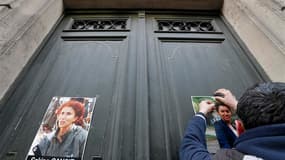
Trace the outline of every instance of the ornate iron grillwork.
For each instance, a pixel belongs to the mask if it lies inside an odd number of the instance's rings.
[[[122,20],[117,19],[113,19],[105,20],[98,19],[94,20],[74,20],[73,24],[71,25],[71,29],[74,30],[126,30],[127,20],[125,19],[120,19]]]
[[[216,32],[216,31],[210,20],[199,21],[197,20],[158,20],[158,29],[159,31],[172,32]]]

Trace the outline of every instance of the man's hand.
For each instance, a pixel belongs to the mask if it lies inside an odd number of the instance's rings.
[[[230,107],[230,108],[234,114],[237,108],[237,104],[238,102],[235,97],[229,90],[225,89],[219,89],[214,93],[217,94],[221,94],[224,96],[215,96],[216,101],[217,101],[221,102],[229,107]]]
[[[214,109],[215,111],[215,106],[214,102],[213,102],[210,100],[203,100],[205,101],[201,101],[199,105],[199,112],[201,112],[205,115],[209,114],[208,113],[213,111]]]

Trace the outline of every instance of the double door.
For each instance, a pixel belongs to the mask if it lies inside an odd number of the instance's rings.
[[[97,97],[97,100],[84,153],[84,159],[141,160],[149,159],[158,160],[171,160],[178,159],[179,146],[188,121],[194,114],[190,97],[194,95],[211,95],[217,88],[230,88],[238,97],[248,87],[257,82],[264,81],[264,76],[260,74],[256,67],[235,39],[219,16],[150,14],[143,12],[125,14],[109,14],[67,15],[62,21],[29,67],[28,70],[7,102],[1,106],[0,119],[0,133],[1,137],[0,152],[1,159],[23,159],[27,153],[50,101],[53,96],[78,97]]]

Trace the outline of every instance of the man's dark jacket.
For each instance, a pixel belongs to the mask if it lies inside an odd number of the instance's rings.
[[[249,155],[253,155],[257,157],[263,158],[265,160],[283,160],[285,156],[285,124],[276,124],[272,125],[262,126],[256,128],[250,129],[245,132],[239,137],[235,140],[234,146],[236,150],[244,154]],[[212,158],[206,147],[205,133],[206,129],[205,117],[201,115],[197,116],[197,115],[192,118],[186,130],[182,143],[180,147],[180,160],[208,160],[212,159]],[[214,155],[213,159],[218,159]]]

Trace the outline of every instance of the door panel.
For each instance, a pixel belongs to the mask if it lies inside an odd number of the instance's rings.
[[[218,88],[223,87],[232,89],[238,97],[244,89],[256,82],[264,81],[263,77],[258,72],[222,22],[219,17],[203,16],[145,14],[143,11],[138,14],[132,14],[104,15],[100,14],[88,15],[70,15],[65,17],[45,46],[29,67],[28,71],[21,80],[13,94],[5,104],[0,107],[0,134],[3,140],[0,145],[0,159],[7,159],[12,158],[22,160],[26,155],[50,101],[53,96],[64,96],[97,97],[97,100],[86,147],[84,154],[84,159],[90,159],[95,158],[119,160],[143,160],[147,159],[160,160],[171,160],[178,159],[178,150],[187,122],[194,114],[191,104],[190,95],[208,95]],[[81,19],[93,19],[101,26],[93,27],[79,21],[78,30],[65,30],[75,21]],[[180,23],[186,20],[189,24],[194,26],[193,30],[178,30]],[[167,23],[170,30],[166,31],[159,25]],[[206,25],[210,22],[215,27],[216,31]],[[119,20],[127,20],[125,25]],[[116,31],[116,24],[121,25]],[[198,29],[204,29],[209,29],[205,32]]]
[[[64,34],[63,39],[60,33],[67,23],[66,19],[58,29],[60,32],[57,32],[49,43],[36,59],[14,94],[5,105],[4,109],[1,113],[1,130],[6,132],[1,132],[2,137],[4,137],[3,144],[1,141],[1,149],[11,152],[16,151],[16,159],[24,159],[34,136],[37,130],[50,101],[53,96],[88,97],[97,97],[97,102],[95,107],[94,120],[98,124],[96,128],[96,138],[94,135],[94,130],[90,130],[89,136],[88,140],[92,141],[96,140],[96,145],[93,145],[92,148],[102,148],[106,142],[101,138],[106,136],[106,130],[107,122],[110,123],[113,110],[118,110],[113,106],[118,106],[118,101],[116,96],[120,86],[124,83],[121,79],[126,64],[125,61],[128,51],[128,39],[126,34],[117,35],[110,37],[108,33],[95,37],[77,36],[76,34]],[[10,155],[2,155],[0,156],[8,159]]]
[[[177,17],[173,16],[169,19],[175,21],[170,25],[171,30],[158,32],[158,21],[161,19],[165,20],[165,16],[149,16],[148,18],[148,32],[149,60],[149,70],[148,74],[150,81],[150,125],[151,159],[177,159],[180,142],[182,138],[189,119],[193,116],[194,112],[191,105],[191,96],[195,96],[211,95],[217,88],[230,88],[238,96],[249,86],[256,82],[264,81],[256,71],[252,69],[252,64],[246,62],[247,60],[237,52],[238,49],[233,47],[230,38],[222,32],[214,32],[210,33],[206,32],[197,34],[192,32],[181,32],[173,26],[181,20],[186,18],[182,16]],[[208,147],[210,152],[214,153],[218,147],[211,144]],[[216,18],[213,19],[215,24]]]

